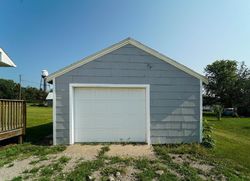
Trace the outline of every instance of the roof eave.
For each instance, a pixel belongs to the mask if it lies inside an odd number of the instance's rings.
[[[0,53],[1,53],[5,56],[1,59],[3,60],[0,60],[0,66],[5,67],[16,67],[16,66],[7,53],[1,48],[0,49]]]

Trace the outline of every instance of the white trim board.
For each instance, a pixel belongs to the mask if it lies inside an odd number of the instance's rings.
[[[209,82],[208,81],[207,78],[200,74],[183,65],[168,57],[145,45],[131,38],[128,38],[115,44],[98,52],[83,59],[64,68],[58,71],[53,73],[47,77],[47,82],[51,82],[53,79],[81,66],[96,59],[122,47],[126,45],[130,44],[154,56],[164,61],[194,77],[195,77],[200,80],[201,80],[205,83]]]
[[[5,51],[1,48],[0,49],[0,67],[16,67],[16,65],[14,63]]]
[[[81,88],[93,87],[112,88],[144,88],[146,92],[146,140],[147,144],[151,144],[150,137],[150,85],[140,84],[74,84],[74,83],[69,85],[69,128],[69,132],[70,144],[74,144],[74,88]]]
[[[203,137],[203,100],[202,91],[203,85],[202,87],[202,82],[200,79],[200,120],[199,125],[200,123],[200,130],[199,128],[200,132],[200,140],[199,140],[201,144]]]
[[[56,145],[56,85],[55,78],[53,78],[53,84],[54,82],[53,87],[53,104],[52,102],[53,106],[53,145]]]

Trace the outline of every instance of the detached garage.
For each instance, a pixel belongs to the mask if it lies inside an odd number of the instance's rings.
[[[54,73],[47,78],[48,82],[53,84],[53,140],[54,144],[68,144],[94,142],[142,142],[150,144],[183,143],[200,142],[202,138],[202,82],[207,82],[206,78],[190,69],[131,38],[128,38],[124,40]]]

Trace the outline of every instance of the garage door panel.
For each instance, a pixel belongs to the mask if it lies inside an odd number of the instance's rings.
[[[132,129],[130,130],[130,134],[128,135],[127,129],[117,129],[119,128],[113,129],[104,129],[102,128],[98,129],[85,129],[83,134],[78,134],[75,139],[76,139],[76,142],[82,142],[83,139],[85,143],[86,142],[111,142],[128,141],[132,141],[136,140],[136,142],[145,142],[145,139],[137,129]],[[79,132],[83,130],[78,130]],[[98,131],[98,134],[94,134],[97,133]]]
[[[98,104],[90,103],[82,101],[81,102],[79,101],[81,103],[74,105],[77,107],[81,107],[81,112],[77,113],[81,115],[78,115],[84,117],[88,114],[95,114],[93,115],[101,114],[105,115],[106,114],[110,114],[111,111],[113,115],[117,114],[121,114],[123,115],[125,111],[128,114],[137,114],[139,110],[140,114],[143,110],[144,112],[144,101],[137,102],[133,101],[136,103],[131,104],[132,101],[129,102],[120,101],[114,102],[98,102]]]
[[[80,99],[91,99],[95,98],[100,99],[124,99],[129,98],[130,94],[131,95],[137,99],[143,99],[144,97],[145,96],[141,94],[141,90],[143,89],[133,88],[76,88],[75,93],[76,96]]]
[[[95,103],[97,99],[95,97],[95,100],[83,100],[81,99],[77,101],[76,107],[81,106],[82,112],[82,114],[85,114],[90,112],[95,113],[103,113],[107,112],[112,111],[112,113],[123,113],[125,108],[133,106],[133,109],[127,109],[127,111],[133,113],[138,112],[139,109],[144,109],[145,103],[145,99],[143,100],[134,99],[124,100],[118,100],[120,99],[114,100],[98,100],[98,104],[96,103]],[[130,103],[134,102],[133,103],[133,104]]]
[[[103,142],[121,141],[120,139],[126,140],[126,139],[130,138],[130,141],[141,142],[146,142],[146,94],[145,89],[141,88],[75,88],[74,105],[74,128],[75,142],[100,142],[105,141]]]
[[[138,127],[138,129],[141,129],[141,127],[145,127],[147,125],[140,124],[138,124],[142,122],[142,120],[132,119],[128,121],[127,120],[123,121],[117,119],[112,122],[104,122],[102,118],[101,118],[90,121],[84,121],[80,124],[77,124],[75,125],[76,129],[85,129],[83,130],[90,128],[96,128],[101,127],[105,129],[114,128],[127,127],[125,128]],[[97,126],[96,122],[100,123]]]
[[[85,129],[89,127],[97,127],[101,126],[108,129],[108,128],[116,126],[117,127],[122,127],[126,126],[131,127],[139,126],[139,128],[141,127],[145,127],[144,119],[141,119],[140,115],[131,114],[129,115],[124,115],[124,118],[122,119],[119,117],[122,115],[112,115],[112,117],[108,117],[109,115],[104,116],[106,115],[100,114],[102,115],[95,115],[94,119],[92,115],[88,115],[75,123],[75,127],[76,129],[78,128]]]

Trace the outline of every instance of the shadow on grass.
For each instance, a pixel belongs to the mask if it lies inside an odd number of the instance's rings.
[[[26,128],[26,133],[25,140],[26,142],[30,142],[31,144],[40,145],[51,145],[52,143],[53,125],[53,123],[49,123],[45,124],[28,128]]]

